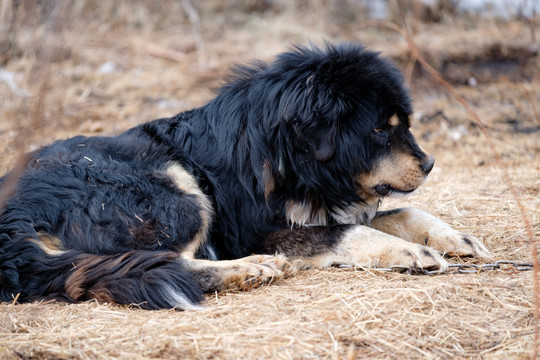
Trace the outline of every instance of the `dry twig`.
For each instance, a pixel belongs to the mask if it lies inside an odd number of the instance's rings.
[[[207,67],[208,57],[202,35],[201,24],[199,16],[197,12],[189,0],[181,0],[182,5],[188,16],[192,25],[193,30],[193,34],[195,38],[198,53],[199,61],[199,68],[203,69]]]

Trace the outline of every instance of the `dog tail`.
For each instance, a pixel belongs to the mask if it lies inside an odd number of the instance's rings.
[[[197,309],[203,297],[199,284],[193,280],[192,276],[177,253],[170,251],[149,251],[139,250],[113,255],[102,255],[90,254],[77,251],[45,251],[37,240],[22,240],[16,241],[3,239],[0,243],[0,301],[25,302],[40,299],[53,299],[71,302],[95,299],[100,301],[139,306],[144,309],[156,309],[173,308],[181,310]]]

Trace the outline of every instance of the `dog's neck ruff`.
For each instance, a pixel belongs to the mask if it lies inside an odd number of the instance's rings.
[[[326,226],[333,222],[339,224],[346,224],[369,225],[372,219],[374,218],[381,203],[381,199],[374,197],[371,201],[360,203],[352,203],[348,205],[339,207],[336,206],[331,209],[320,207],[314,207],[312,203],[308,201],[299,202],[291,201],[287,202],[286,207],[286,216],[288,223],[292,226],[300,226],[304,227],[311,226]]]
[[[331,214],[332,218],[339,224],[350,224],[369,225],[371,221],[375,216],[381,202],[379,198],[375,202],[357,203],[352,203],[344,207],[333,207]]]

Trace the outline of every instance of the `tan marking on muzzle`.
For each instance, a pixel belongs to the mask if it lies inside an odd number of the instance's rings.
[[[369,192],[374,191],[374,188],[379,185],[388,185],[400,191],[407,192],[415,190],[425,181],[426,176],[420,165],[420,160],[414,156],[403,153],[394,153],[389,154],[378,161],[370,172],[361,174],[357,177],[357,181],[365,191]]]

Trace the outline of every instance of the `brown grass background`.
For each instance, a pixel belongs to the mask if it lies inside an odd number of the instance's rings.
[[[481,239],[493,253],[493,260],[531,261],[531,241],[540,238],[539,159],[540,142],[539,17],[487,18],[457,13],[448,0],[430,8],[417,1],[389,1],[389,21],[408,28],[419,51],[468,102],[486,126],[531,225],[532,239],[528,236],[522,213],[484,136],[467,110],[412,59],[410,46],[400,33],[371,23],[363,1],[325,1],[215,1],[56,1],[2,0],[0,6],[0,171],[16,168],[21,154],[50,142],[78,134],[95,135],[115,134],[139,123],[202,105],[212,97],[231,64],[255,58],[268,60],[294,43],[355,40],[392,58],[405,73],[415,104],[413,131],[424,148],[436,158],[436,166],[427,183],[418,192],[406,198],[387,200],[383,207],[416,206]],[[151,358],[237,359],[242,358],[294,359],[305,358],[351,359],[356,358],[444,359],[448,358],[515,359],[534,358],[535,304],[533,272],[516,272],[510,266],[503,270],[464,275],[417,276],[352,269],[308,270],[276,284],[251,291],[210,294],[201,312],[147,311],[92,302],[72,305],[56,303],[0,304],[0,359]],[[468,259],[449,259],[453,263],[482,262]]]

